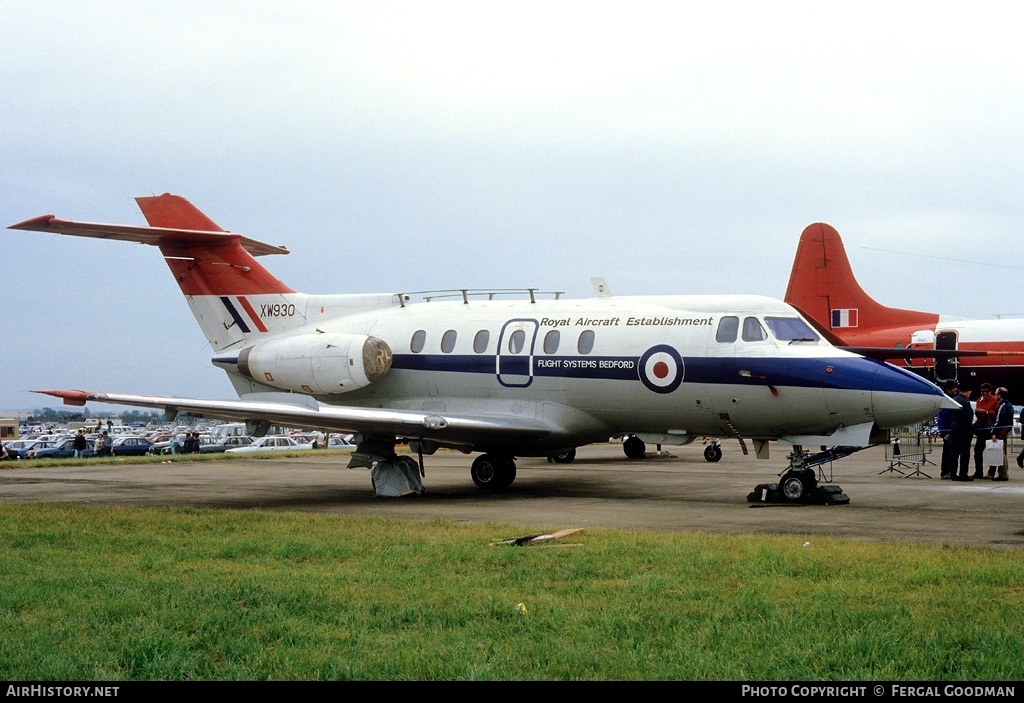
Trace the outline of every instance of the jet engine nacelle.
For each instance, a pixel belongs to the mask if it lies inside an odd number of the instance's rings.
[[[385,341],[371,336],[337,333],[314,333],[264,341],[242,350],[238,357],[238,369],[241,374],[260,383],[300,393],[313,394],[338,394],[364,387],[384,376],[391,369],[393,352]]]

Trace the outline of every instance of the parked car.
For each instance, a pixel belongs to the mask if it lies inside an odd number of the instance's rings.
[[[74,437],[65,437],[63,439],[51,442],[49,441],[43,442],[29,450],[25,458],[30,459],[53,458],[70,458],[74,457]],[[92,446],[87,445],[82,456],[89,457],[93,456],[94,451]]]
[[[200,445],[200,453],[216,453],[225,452],[230,449],[241,447],[247,447],[253,443],[253,438],[246,436],[230,436],[213,439],[211,439],[211,443]]]
[[[10,460],[16,459],[27,458],[27,452],[43,442],[42,440],[34,439],[23,439],[19,440],[11,440],[3,444],[7,448]]]
[[[337,435],[331,435],[328,440],[328,448],[334,450],[353,451],[356,449],[356,445],[343,436]]]
[[[158,437],[153,443],[149,451],[151,454],[162,455],[167,455],[175,453],[172,448],[172,443],[178,443],[178,452],[182,451],[185,435],[181,434],[178,435],[166,435],[162,437]]]
[[[130,436],[124,436],[114,440],[112,447],[112,453],[116,456],[140,456],[149,453],[154,444],[150,441],[142,437]]]
[[[226,450],[229,453],[280,451],[312,450],[312,444],[301,444],[286,436],[272,436],[257,438],[251,444],[244,446],[236,447]]]

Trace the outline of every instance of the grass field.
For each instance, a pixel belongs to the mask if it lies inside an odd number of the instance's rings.
[[[593,680],[1019,680],[1024,678],[1024,597],[1019,552],[819,539],[808,545],[792,538],[738,537],[592,530],[569,539],[580,546],[517,547],[489,546],[491,541],[528,533],[528,528],[494,524],[412,523],[322,515],[183,509],[131,509],[0,504],[0,677],[10,680],[317,680]]]

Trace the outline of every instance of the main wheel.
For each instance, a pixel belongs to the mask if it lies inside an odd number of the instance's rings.
[[[514,481],[516,474],[514,459],[505,456],[485,454],[477,458],[471,466],[471,476],[474,482],[479,488],[489,491],[501,490],[510,486]]]
[[[623,449],[627,458],[634,459],[641,459],[645,457],[646,451],[646,444],[636,436],[630,436],[623,442]]]
[[[723,455],[723,452],[719,444],[712,444],[705,448],[704,453],[704,457],[707,462],[714,463],[720,461]]]
[[[573,462],[576,456],[576,449],[574,448],[552,453],[549,455],[555,463],[564,464],[568,464]]]
[[[517,470],[514,458],[510,457],[501,457],[501,472],[499,477],[500,481],[498,487],[500,489],[506,489],[511,486],[515,479],[517,474]]]

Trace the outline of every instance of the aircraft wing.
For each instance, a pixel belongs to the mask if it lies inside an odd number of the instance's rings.
[[[956,358],[968,356],[983,356],[1015,354],[1011,352],[992,352],[980,350],[954,350],[880,347],[856,347],[839,345],[838,348],[862,356],[878,360],[922,358]]]
[[[83,405],[88,401],[110,403],[163,410],[169,418],[180,412],[193,416],[235,421],[264,421],[281,426],[314,428],[339,432],[388,434],[411,439],[431,439],[439,442],[457,444],[471,444],[490,441],[536,440],[552,432],[552,427],[534,420],[506,417],[469,416],[408,410],[324,405],[309,397],[288,394],[265,394],[265,399],[248,399],[233,401],[93,392],[77,390],[39,390],[35,392],[60,398],[68,405]],[[281,395],[288,395],[288,402],[281,401]]]

